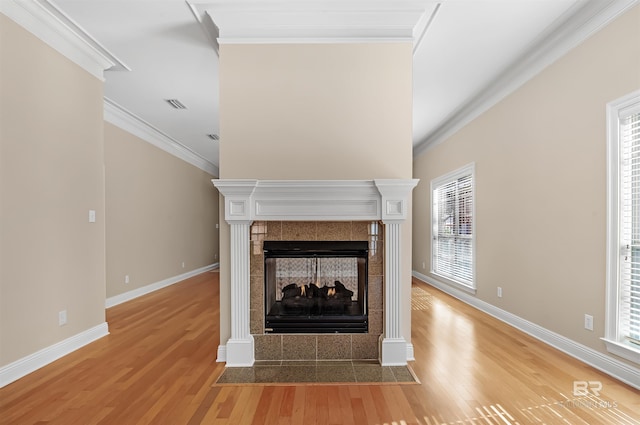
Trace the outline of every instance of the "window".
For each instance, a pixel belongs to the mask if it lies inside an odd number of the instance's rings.
[[[471,290],[475,289],[474,268],[475,246],[474,237],[474,165],[472,164],[431,181],[432,211],[432,253],[431,272],[436,275],[454,283],[461,285],[462,289]]]
[[[640,90],[607,105],[608,143],[608,185],[607,274],[607,304],[605,340],[609,351],[624,358],[640,363]]]

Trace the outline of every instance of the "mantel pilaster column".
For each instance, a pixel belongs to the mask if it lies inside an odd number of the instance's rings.
[[[385,228],[385,260],[384,283],[384,331],[382,337],[380,353],[380,361],[383,366],[400,365],[407,365],[407,342],[402,334],[402,317],[401,292],[402,288],[401,247],[401,221],[383,221]]]
[[[381,195],[381,217],[385,227],[384,311],[384,329],[380,344],[380,362],[383,366],[406,365],[407,361],[408,343],[402,333],[403,318],[402,313],[402,246],[401,227],[408,214],[408,200],[412,190],[417,184],[419,180],[407,180],[403,181],[378,179],[374,181]]]
[[[230,282],[231,322],[231,336],[226,343],[226,366],[231,367],[239,367],[252,366],[255,360],[254,341],[253,337],[250,333],[250,226],[252,222],[251,215],[251,196],[258,181],[253,180],[214,180],[213,182],[216,187],[225,198],[225,220],[230,226]]]
[[[232,221],[230,225],[231,231],[230,236],[231,268],[230,272],[231,288],[231,305],[235,307],[231,309],[231,336],[226,345],[227,366],[231,367],[252,366],[255,360],[253,337],[250,333],[250,261],[249,257],[250,251],[250,229],[251,221]]]

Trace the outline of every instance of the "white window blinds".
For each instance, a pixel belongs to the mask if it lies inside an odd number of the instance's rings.
[[[618,296],[618,319],[619,339],[640,344],[640,112],[634,112],[620,117],[620,212],[619,222],[621,251]]]
[[[465,168],[448,177],[437,179],[432,182],[432,196],[433,204],[432,211],[433,223],[432,272],[453,281],[472,288],[474,287],[473,244],[474,223],[473,218],[473,175],[472,168]]]

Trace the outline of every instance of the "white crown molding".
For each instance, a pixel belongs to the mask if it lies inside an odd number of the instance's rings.
[[[82,28],[51,2],[47,0],[0,0],[0,11],[18,24],[66,57],[99,79],[104,81],[104,70],[130,70],[127,66],[112,54]]]
[[[419,272],[412,271],[414,277],[501,321],[583,362],[635,388],[640,390],[640,382],[638,378],[640,374],[640,369],[627,364],[607,355],[590,348],[538,325],[481,300],[465,292],[452,287]]]
[[[120,294],[107,298],[105,304],[105,308],[109,308],[123,303],[164,288],[180,282],[184,280],[197,275],[214,269],[220,266],[218,262],[210,265],[203,267],[169,278]]]
[[[0,388],[5,386],[27,375],[92,342],[109,334],[107,322],[104,322],[98,325],[55,344],[20,359],[0,368]]]
[[[205,10],[200,10],[198,5],[186,0],[186,4],[190,9],[194,17],[209,40],[214,49],[217,56],[219,56],[219,42],[218,44],[219,28],[215,24],[210,16]]]
[[[205,3],[190,6],[201,25],[205,22],[203,15],[210,17],[214,25],[208,25],[207,31],[216,30],[210,35],[220,44],[290,43],[416,42],[421,39],[439,6],[439,2],[426,0],[247,0],[212,0]]]
[[[538,38],[525,53],[468,103],[452,113],[442,124],[422,141],[415,145],[413,151],[415,157],[442,143],[466,125],[502,100],[547,67],[635,5],[639,4],[640,0],[590,0],[585,3],[581,2],[571,9],[551,27]]]
[[[214,176],[219,176],[219,168],[203,157],[148,123],[106,97],[104,99],[104,120],[138,137],[172,155]]]
[[[312,36],[308,37],[297,37],[293,38],[281,37],[243,37],[219,39],[220,44],[225,44],[229,45],[236,44],[329,44],[347,44],[352,43],[356,44],[369,43],[392,43],[405,42],[410,43],[414,39],[410,37],[398,37],[394,38],[388,37],[331,37]]]

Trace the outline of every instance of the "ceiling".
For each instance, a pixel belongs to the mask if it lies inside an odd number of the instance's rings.
[[[436,143],[528,78],[562,53],[556,48],[575,31],[579,30],[607,5],[616,1],[588,0],[444,0],[422,2],[428,5],[429,21],[414,48],[413,125],[414,151],[420,151]],[[208,2],[176,0],[54,0],[50,2],[118,59],[123,64],[105,72],[104,94],[106,99],[183,147],[217,167],[219,162],[218,147],[225,140],[212,140],[208,134],[220,135],[219,118],[218,58],[216,41],[201,14]],[[187,109],[174,109],[165,99],[178,99]],[[573,45],[582,40],[573,38]]]

